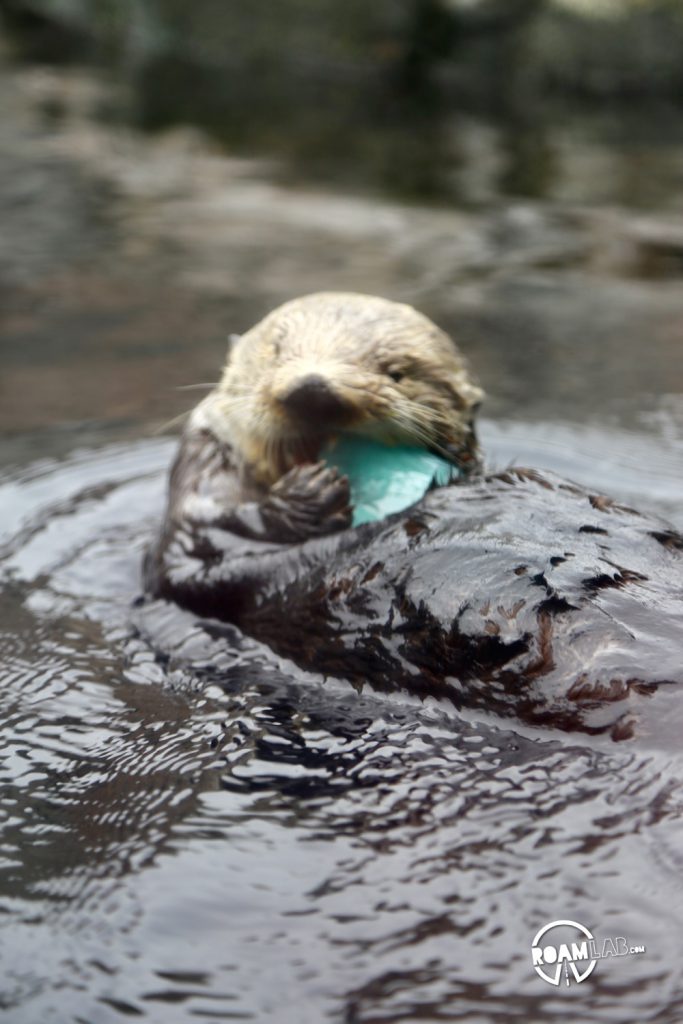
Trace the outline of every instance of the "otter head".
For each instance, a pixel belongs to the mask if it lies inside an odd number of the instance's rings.
[[[419,445],[468,469],[477,464],[477,447],[472,418],[484,394],[470,379],[463,359],[448,336],[410,306],[370,296],[339,293],[317,293],[283,304],[235,342],[218,388],[212,397],[211,427],[237,451],[250,474],[260,483],[268,486],[295,464],[316,460],[323,445],[340,431],[352,432],[385,442]]]

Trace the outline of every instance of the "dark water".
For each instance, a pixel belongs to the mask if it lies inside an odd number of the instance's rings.
[[[621,745],[517,729],[439,707],[364,695],[301,673],[231,632],[214,639],[185,614],[162,605],[135,610],[140,556],[160,511],[171,441],[115,443],[4,473],[0,490],[3,518],[0,727],[2,731],[2,1002],[11,1021],[106,1022],[135,1018],[163,1022],[196,1019],[306,1021],[679,1021],[683,1012],[681,952],[683,803],[681,756],[652,736]],[[581,986],[551,988],[532,972],[530,942],[541,925],[566,916],[586,924],[597,936],[622,935],[647,953],[603,962]],[[489,423],[488,446],[500,462],[535,429],[518,427],[515,442]],[[575,476],[589,461],[575,455]],[[672,483],[651,471],[664,492]]]
[[[383,699],[303,674],[228,629],[214,635],[176,609],[138,606],[140,558],[161,511],[173,441],[153,436],[153,427],[189,407],[197,396],[174,391],[176,385],[215,380],[229,330],[242,330],[277,301],[321,286],[373,291],[414,302],[458,336],[490,395],[481,437],[492,463],[544,466],[683,524],[683,303],[673,217],[644,225],[622,212],[524,206],[493,209],[480,219],[281,187],[259,167],[231,162],[191,134],[153,142],[103,129],[85,116],[94,83],[41,71],[2,74],[0,189],[1,464],[0,477],[0,1005],[12,1023],[103,1024],[135,1019],[168,1024],[196,1019],[312,1022],[464,1021],[473,1024],[585,1021],[678,1023],[683,1017],[682,768],[678,737],[671,734],[673,694],[653,697],[652,731],[623,744],[511,727],[511,723],[399,698]],[[623,936],[646,953],[602,962],[583,984],[551,988],[531,968],[530,941],[542,925],[564,917],[582,922],[598,937]],[[44,120],[44,98],[57,92],[71,112],[59,125]]]
[[[123,119],[152,131],[189,123],[200,126],[228,152],[269,157],[278,180],[309,187],[312,183],[410,202],[477,205],[518,197],[620,204],[643,208],[680,208],[683,142],[680,112],[683,28],[676,0],[575,4],[587,18],[548,0],[474,0],[442,4],[437,0],[353,2],[282,0],[278,3],[228,4],[215,0],[189,6],[176,0],[139,0],[109,5],[93,0],[7,0],[0,8],[11,51],[49,62],[100,61],[122,89],[100,106],[108,120]],[[63,97],[51,95],[44,101],[46,114],[57,120],[64,111]],[[610,9],[623,17],[590,17]]]

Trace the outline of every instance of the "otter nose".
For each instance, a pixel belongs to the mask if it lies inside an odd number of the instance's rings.
[[[291,414],[298,418],[310,421],[321,420],[338,420],[342,419],[351,412],[351,407],[342,397],[337,394],[329,382],[319,374],[310,374],[296,382],[284,395],[279,397],[280,404]]]

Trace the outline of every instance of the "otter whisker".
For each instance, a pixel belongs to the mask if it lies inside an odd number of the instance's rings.
[[[191,414],[193,410],[188,410],[163,423],[152,430],[152,436],[158,436],[187,419]]]
[[[225,409],[230,410],[244,408],[249,409],[253,408],[253,399],[246,395],[223,394],[221,399]]]
[[[404,418],[400,413],[399,409],[399,416],[394,416],[393,419],[407,435],[417,441],[422,445],[429,448],[450,462],[453,462],[453,453],[445,446],[440,443],[433,433],[424,429],[416,423],[414,419]]]

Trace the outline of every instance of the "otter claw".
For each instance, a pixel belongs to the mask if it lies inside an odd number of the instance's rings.
[[[322,462],[294,467],[274,484],[264,505],[264,512],[271,533],[278,538],[301,541],[313,537],[318,537],[344,529],[351,524],[352,512],[350,501],[350,488],[348,478],[340,475],[337,469]]]
[[[311,486],[317,476],[321,476],[326,468],[326,464],[321,461],[316,463],[307,463],[294,466],[274,483],[271,488],[271,493],[281,493],[299,489]]]

